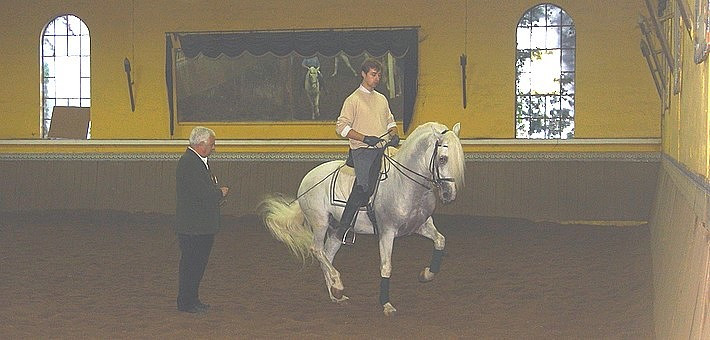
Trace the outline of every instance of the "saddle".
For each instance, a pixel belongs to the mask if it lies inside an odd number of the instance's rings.
[[[345,162],[345,166],[340,167],[331,178],[330,187],[330,192],[329,196],[331,205],[344,207],[355,185],[355,172],[351,154],[349,151],[347,160]],[[359,208],[359,211],[366,211],[368,216],[374,227],[375,234],[377,234],[377,226],[374,208],[374,202],[376,197],[380,182],[387,178],[387,173],[389,165],[383,156],[378,180],[373,182],[373,186],[370,190],[367,203]],[[394,155],[399,150],[390,146],[384,150],[385,154],[390,157]],[[357,220],[358,213],[355,217]]]
[[[332,205],[344,207],[347,200],[355,184],[355,173],[352,158],[350,152],[349,152],[344,166],[338,169],[331,178],[330,187],[330,201]],[[384,157],[383,158],[381,163],[380,176],[379,180],[374,183],[374,188],[370,190],[368,205],[373,203],[380,182],[387,178],[387,173],[389,166]],[[399,150],[390,146],[385,150],[385,154],[391,158]],[[364,206],[360,208],[363,210]]]

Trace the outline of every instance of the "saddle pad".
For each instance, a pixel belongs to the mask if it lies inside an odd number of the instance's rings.
[[[351,192],[355,181],[355,173],[354,168],[346,165],[340,167],[331,178],[329,194],[329,197],[331,205],[340,206],[344,207]],[[387,178],[387,172],[389,165],[383,156],[379,181],[373,184],[376,186],[373,193],[369,198],[368,204],[372,203],[379,187],[379,182]],[[388,147],[386,150],[388,156],[392,156],[399,150],[393,147]],[[362,211],[366,210],[366,206],[359,209]]]
[[[355,173],[353,168],[346,166],[341,166],[334,174],[331,178],[329,194],[331,205],[340,206],[344,207],[352,189],[355,179]]]

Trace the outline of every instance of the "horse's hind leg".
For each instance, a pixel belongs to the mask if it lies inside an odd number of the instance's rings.
[[[426,221],[416,232],[417,233],[432,240],[434,244],[434,247],[431,260],[430,265],[422,270],[419,276],[419,282],[430,282],[439,271],[445,245],[445,237],[440,233],[439,233],[434,224],[431,216]]]
[[[344,287],[338,271],[332,264],[334,257],[342,244],[333,238],[326,237],[327,227],[314,232],[314,243],[315,245],[311,252],[320,263],[324,276],[327,289],[331,300],[335,302],[341,302],[349,299],[348,297],[342,294]]]

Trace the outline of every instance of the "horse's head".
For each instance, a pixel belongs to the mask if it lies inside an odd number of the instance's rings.
[[[463,187],[464,183],[464,158],[461,144],[458,136],[460,129],[460,123],[456,123],[451,130],[435,131],[436,141],[432,153],[430,164],[430,169],[434,186],[438,188],[439,197],[444,204],[449,203],[456,199],[457,188]]]

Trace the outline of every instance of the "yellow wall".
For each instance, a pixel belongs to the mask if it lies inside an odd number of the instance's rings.
[[[687,167],[692,172],[700,175],[710,180],[710,115],[708,111],[708,97],[710,93],[708,89],[708,60],[698,65],[694,61],[694,46],[688,34],[683,33],[683,58],[682,85],[680,94],[670,96],[670,108],[662,118],[663,130],[663,152]]]
[[[315,1],[163,1],[81,1],[77,0],[47,1],[5,0],[0,15],[0,42],[6,58],[0,65],[0,76],[6,84],[0,88],[0,139],[38,138],[40,107],[39,80],[40,37],[45,25],[58,15],[70,12],[84,20],[91,33],[92,139],[170,139],[165,82],[165,32],[264,29],[289,29],[406,26],[420,26],[420,65],[419,88],[413,126],[433,119],[449,125],[461,120],[463,138],[514,138],[515,27],[521,15],[539,1],[434,1],[412,0],[369,1],[370,7],[343,0]],[[645,10],[640,0],[571,1],[556,1],[574,19],[577,29],[576,138],[660,137],[659,101],[649,72],[639,50],[638,14]],[[280,124],[266,125],[240,124],[212,126],[220,137],[232,139],[269,138],[337,139],[331,123],[317,124]],[[468,108],[462,109],[459,55],[468,54]],[[136,111],[131,113],[123,65],[125,56],[132,62]],[[185,138],[192,126],[176,126],[175,138]]]

